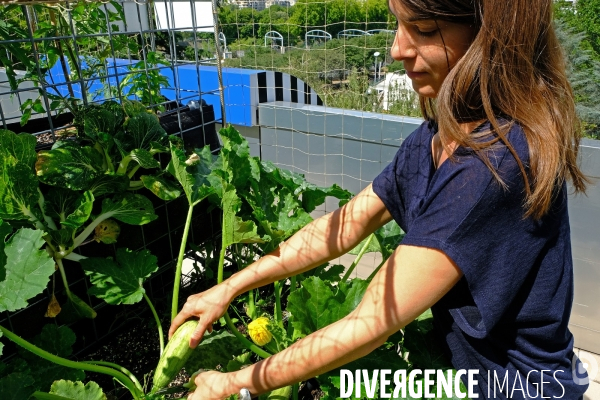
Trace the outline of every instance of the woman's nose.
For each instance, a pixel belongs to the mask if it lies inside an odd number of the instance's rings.
[[[399,61],[403,61],[412,58],[416,56],[416,49],[410,37],[402,26],[399,24],[393,44],[391,50],[391,55],[394,60]]]

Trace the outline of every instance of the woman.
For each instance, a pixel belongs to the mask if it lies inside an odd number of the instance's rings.
[[[404,141],[393,162],[371,184],[344,207],[309,224],[276,250],[207,292],[191,296],[171,326],[170,335],[186,319],[196,317],[201,321],[189,344],[196,346],[204,333],[223,314],[232,299],[249,290],[307,270],[342,255],[393,217],[407,233],[402,243],[372,281],[357,309],[345,318],[310,335],[284,351],[243,370],[226,374],[207,372],[200,375],[192,399],[221,399],[245,386],[254,395],[318,375],[366,355],[431,306],[436,327],[456,369],[478,369],[478,398],[487,398],[495,376],[510,383],[503,392],[497,387],[495,398],[580,398],[587,387],[575,384],[571,375],[573,338],[567,327],[572,301],[572,264],[565,183],[568,178],[577,192],[585,191],[585,179],[576,164],[579,139],[572,92],[565,77],[564,62],[551,24],[551,0],[390,0],[390,10],[399,21],[391,56],[403,63],[421,102],[425,123]]]

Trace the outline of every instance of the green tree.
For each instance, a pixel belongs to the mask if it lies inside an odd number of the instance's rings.
[[[387,1],[377,0],[366,0],[361,3],[362,9],[362,13],[364,17],[363,21],[365,21],[365,30],[378,29],[395,29],[394,19],[389,11],[388,5]]]
[[[583,48],[590,49],[594,51],[592,55],[596,60],[600,62],[600,0],[578,0],[574,6],[572,2],[561,0],[554,2],[554,11],[555,19],[562,21],[576,32],[584,32],[586,36],[581,38]]]
[[[564,51],[567,62],[567,74],[574,92],[577,112],[583,123],[583,127],[586,135],[593,138],[600,138],[600,106],[598,102],[600,98],[600,64],[593,57],[593,51],[586,48],[581,44],[586,34],[582,32],[578,33],[564,22],[556,21],[556,32]]]

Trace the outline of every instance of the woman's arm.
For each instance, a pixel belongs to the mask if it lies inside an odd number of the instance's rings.
[[[211,331],[213,322],[222,316],[230,302],[237,296],[250,290],[297,274],[309,270],[344,254],[356,246],[371,233],[392,219],[384,204],[369,185],[349,202],[339,209],[313,221],[304,227],[274,251],[232,276],[221,284],[201,293],[189,297],[181,311],[173,321],[169,331],[169,338],[186,319],[194,317],[201,318],[198,327],[190,339],[190,347],[196,347],[206,330]]]
[[[210,373],[200,374],[196,380],[198,387],[190,399],[221,399],[246,387],[254,395],[305,380],[343,365],[367,354],[383,344],[388,337],[406,325],[435,303],[456,284],[462,275],[458,267],[442,252],[424,247],[400,246],[383,266],[368,287],[363,299],[356,309],[346,317],[302,339],[285,350],[242,370],[229,374]]]

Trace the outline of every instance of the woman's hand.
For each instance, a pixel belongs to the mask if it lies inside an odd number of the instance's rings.
[[[196,389],[188,394],[187,399],[190,400],[221,400],[225,399],[235,392],[236,394],[235,388],[233,388],[228,377],[229,374],[222,373],[215,371],[205,371],[207,372],[202,372],[196,376],[194,382],[196,385]]]
[[[196,348],[203,336],[205,331],[212,332],[212,324],[224,315],[232,299],[227,285],[221,284],[213,287],[203,292],[190,296],[181,310],[172,322],[168,335],[170,339],[179,326],[189,319],[198,318],[199,322],[197,327],[190,339],[190,348]]]

